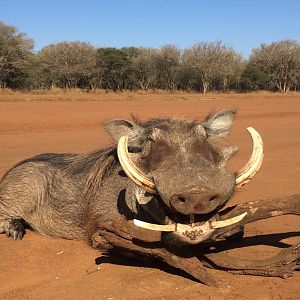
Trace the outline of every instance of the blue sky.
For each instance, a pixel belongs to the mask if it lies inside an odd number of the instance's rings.
[[[95,46],[112,47],[135,46],[153,47],[158,48],[166,44],[173,44],[181,48],[189,47],[200,41],[222,41],[247,57],[251,53],[251,49],[257,47],[262,43],[267,43],[284,39],[292,39],[300,41],[300,0],[294,0],[180,0],[87,0],[0,0],[0,20],[5,23],[15,25],[19,30],[28,34],[36,43],[35,49],[38,50],[49,44],[65,40],[70,41],[76,40],[89,42]]]

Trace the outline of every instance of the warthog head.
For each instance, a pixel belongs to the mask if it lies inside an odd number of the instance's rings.
[[[218,145],[220,140],[229,134],[236,112],[232,110],[227,110],[208,115],[202,123],[175,118],[155,119],[143,123],[118,120],[107,123],[106,127],[118,143],[118,156],[123,169],[127,175],[136,185],[136,201],[149,212],[156,222],[164,225],[196,223],[212,215],[223,206],[231,196],[237,184],[241,184],[235,173],[227,171],[226,166],[229,159],[237,152],[238,148],[232,146],[223,148]],[[244,171],[249,169],[250,161],[239,176],[245,176]],[[159,229],[163,231],[177,231],[172,226],[170,230]],[[255,173],[260,166],[261,160],[255,168]]]

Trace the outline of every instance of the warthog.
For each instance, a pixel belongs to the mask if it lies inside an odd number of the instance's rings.
[[[238,173],[229,172],[226,168],[226,163],[237,151],[237,147],[220,147],[218,141],[229,134],[236,112],[232,110],[224,110],[207,116],[203,123],[176,118],[153,119],[145,122],[122,120],[115,120],[107,122],[105,126],[117,145],[85,154],[53,153],[42,154],[25,160],[12,167],[3,177],[0,183],[0,231],[15,239],[22,239],[25,225],[41,234],[72,239],[84,239],[96,248],[125,253],[137,253],[158,258],[189,273],[197,279],[207,284],[218,285],[218,281],[208,274],[201,263],[195,270],[196,263],[187,258],[174,253],[183,245],[194,244],[215,239],[216,233],[220,231],[227,237],[240,231],[245,220],[251,216],[251,211],[239,211],[228,218],[220,217],[218,213],[232,195],[237,185],[241,185],[248,181],[258,170],[261,164],[263,155],[260,137],[253,129],[249,129],[254,142],[254,150],[251,158],[245,167]],[[160,243],[156,248],[153,243]],[[226,226],[228,231],[224,234]],[[154,230],[146,230],[141,227]]]

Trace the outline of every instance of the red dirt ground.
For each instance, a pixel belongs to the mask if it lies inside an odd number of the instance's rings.
[[[107,94],[105,101],[64,101],[27,101],[17,101],[21,96],[6,98],[0,102],[0,176],[17,161],[44,152],[88,151],[108,144],[110,141],[101,124],[107,120],[114,118],[129,118],[131,113],[136,113],[143,119],[156,116],[173,115],[201,119],[208,111],[231,107],[237,108],[239,112],[229,141],[241,147],[239,153],[229,167],[239,169],[247,160],[251,151],[251,142],[245,130],[246,126],[254,126],[261,134],[265,144],[265,159],[262,169],[252,182],[247,185],[232,198],[229,204],[300,193],[300,133],[300,94],[280,95],[276,94],[250,95],[225,95],[223,102],[221,95],[197,99],[194,94],[158,95],[141,95],[141,101],[138,94],[112,94],[111,98]],[[224,289],[211,288],[176,274],[171,274],[159,269],[125,265],[109,264],[102,264],[98,272],[87,275],[86,269],[92,267],[99,253],[81,241],[72,241],[41,236],[28,230],[23,241],[13,241],[0,234],[0,299],[193,299],[300,299],[300,273],[296,272],[293,277],[286,279],[234,275],[221,271],[211,271],[233,287]],[[284,242],[294,244],[299,241],[299,216],[282,216],[248,225],[246,231],[247,236],[282,233],[291,233],[289,238],[283,234]],[[267,257],[279,252],[278,248],[262,244],[257,246],[231,250],[230,253],[248,258]],[[263,240],[257,238],[258,243]]]

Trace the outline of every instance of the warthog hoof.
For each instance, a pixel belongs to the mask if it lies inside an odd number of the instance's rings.
[[[23,237],[25,229],[24,226],[24,221],[21,219],[12,219],[8,220],[4,220],[0,221],[0,233],[4,233],[5,232],[7,237],[11,237],[14,240],[20,239],[20,241]]]

